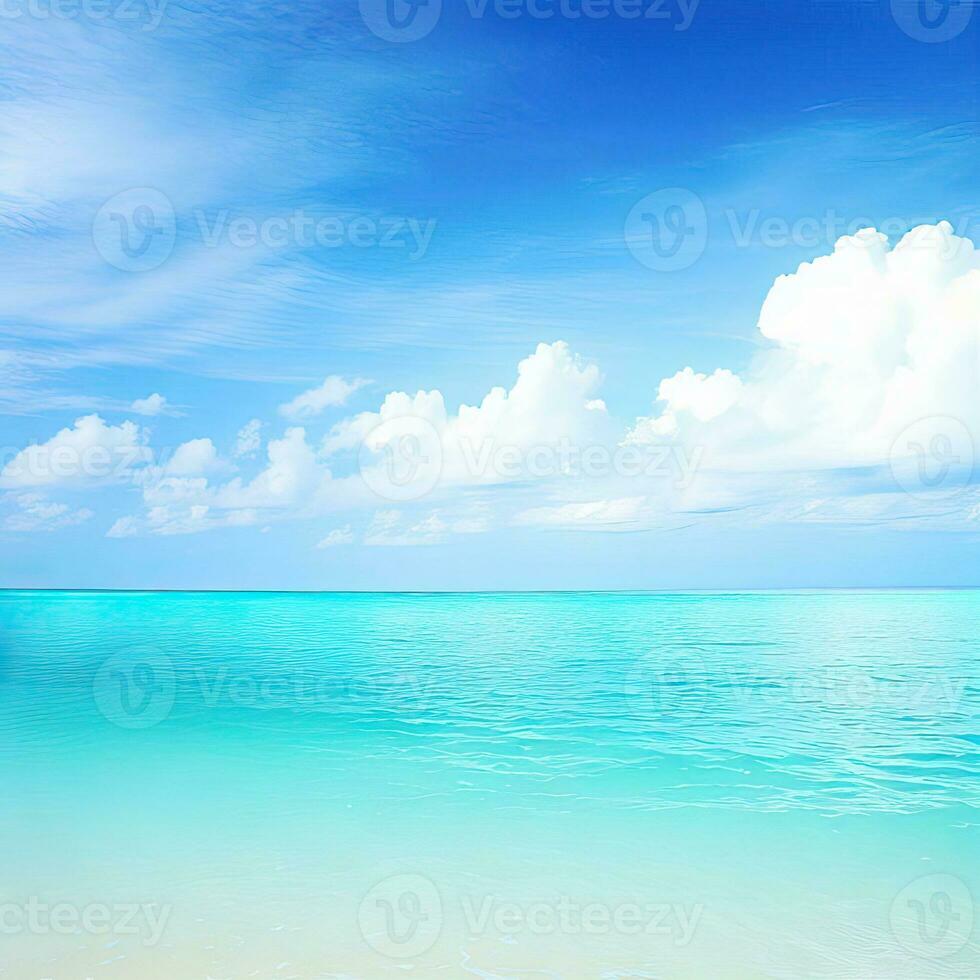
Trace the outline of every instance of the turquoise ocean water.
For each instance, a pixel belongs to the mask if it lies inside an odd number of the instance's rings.
[[[304,978],[980,977],[980,592],[382,595],[17,592],[0,592],[0,818],[5,846],[0,901],[0,977],[18,980]]]

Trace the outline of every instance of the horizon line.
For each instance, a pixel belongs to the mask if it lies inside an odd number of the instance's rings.
[[[0,586],[0,594],[21,592],[58,593],[66,592],[112,594],[203,594],[226,595],[246,594],[267,595],[496,595],[620,595],[639,594],[644,595],[771,594],[845,592],[863,593],[886,592],[923,592],[980,591],[980,585],[920,585],[892,586],[821,586],[681,588],[650,589],[646,588],[599,589],[581,588],[557,589],[325,589],[211,588],[164,588],[56,587]]]

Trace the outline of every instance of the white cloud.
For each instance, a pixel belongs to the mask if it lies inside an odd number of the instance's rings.
[[[251,481],[245,482],[238,477],[224,484],[212,485],[205,472],[222,467],[215,448],[210,439],[193,440],[182,445],[164,466],[147,466],[134,475],[134,482],[141,487],[145,512],[143,516],[123,518],[110,529],[109,536],[118,537],[142,533],[163,534],[187,534],[221,527],[250,525],[257,521],[259,512],[266,509],[278,511],[277,516],[297,517],[308,507],[318,481],[330,479],[330,471],[317,462],[302,428],[292,428],[280,440],[269,440],[268,463]]]
[[[280,414],[291,421],[304,421],[315,417],[322,413],[326,408],[343,406],[352,394],[369,383],[366,379],[358,378],[348,381],[337,375],[331,375],[319,386],[302,393],[291,401],[278,407]]]
[[[632,530],[649,522],[652,515],[651,501],[645,496],[569,503],[560,505],[526,509],[515,516],[515,524],[556,528],[613,530],[622,529]]]
[[[154,393],[145,398],[135,400],[130,404],[130,409],[138,414],[146,416],[158,416],[169,410],[169,407],[166,398],[158,393]]]
[[[661,381],[658,392],[658,401],[665,403],[666,407],[660,417],[639,419],[634,429],[627,438],[627,442],[634,443],[656,442],[660,436],[676,432],[678,413],[688,413],[699,422],[707,422],[727,412],[737,401],[743,384],[738,376],[725,369],[718,369],[710,376],[696,373],[688,366],[672,377]]]
[[[390,393],[378,413],[364,413],[336,426],[325,443],[328,454],[356,445],[368,436],[367,468],[385,466],[386,441],[377,434],[381,421],[411,417],[428,419],[445,445],[446,455],[441,484],[448,489],[462,483],[490,484],[528,479],[523,453],[569,441],[582,446],[593,441],[614,445],[616,432],[603,402],[595,394],[601,379],[596,366],[583,364],[563,342],[542,345],[518,365],[517,379],[511,389],[493,388],[478,406],[462,405],[456,415],[448,416],[441,392]],[[182,529],[212,527],[225,512],[275,509],[278,517],[291,519],[377,504],[377,499],[357,471],[337,479],[309,446],[304,428],[295,427],[267,444],[269,464],[250,480],[240,476],[222,485],[211,485],[204,473],[221,465],[211,439],[196,439],[180,447],[166,465],[146,468],[135,480],[142,489],[148,516],[136,527],[153,530],[178,522]],[[430,541],[448,534],[480,533],[490,525],[489,511],[470,508],[447,519],[437,513],[398,532],[398,538]],[[254,446],[260,423],[255,419],[240,433],[248,449]],[[505,471],[498,463],[497,452],[517,452],[516,468]],[[387,537],[380,528],[368,536],[378,543]]]
[[[174,452],[163,468],[167,476],[194,476],[202,474],[217,467],[219,463],[217,451],[212,441],[207,438],[200,438],[183,443]]]
[[[58,484],[73,485],[89,485],[131,478],[135,468],[144,465],[150,457],[145,434],[134,422],[127,421],[117,426],[107,425],[100,416],[94,414],[77,419],[72,427],[63,429],[45,443],[32,445],[20,451],[0,472],[0,487],[7,488],[49,486]]]
[[[317,549],[322,550],[350,544],[354,542],[354,535],[349,524],[344,527],[333,529],[322,539],[316,545]]]
[[[235,457],[251,457],[257,453],[261,445],[261,431],[263,424],[260,419],[253,419],[244,426],[238,433],[234,453]]]
[[[329,476],[329,472],[318,464],[313,450],[307,442],[305,430],[301,427],[289,428],[281,439],[269,441],[267,449],[269,463],[266,468],[246,485],[237,477],[218,491],[216,501],[220,506],[228,508],[281,508],[298,505],[308,499],[319,480]]]
[[[419,391],[413,396],[400,391],[388,394],[378,412],[366,412],[335,425],[322,444],[322,452],[326,457],[364,445],[377,459],[376,467],[383,468],[404,452],[404,430],[394,422],[403,419],[420,419],[435,445],[419,447],[423,453],[440,457],[439,485],[444,488],[459,484],[488,484],[520,481],[534,476],[534,460],[551,451],[552,458],[565,443],[582,450],[585,446],[615,444],[616,433],[604,403],[594,396],[602,379],[597,366],[583,363],[563,341],[539,345],[533,354],[519,362],[517,378],[512,388],[494,387],[477,407],[463,404],[455,415],[448,412],[441,391]]]
[[[971,244],[943,225],[915,230],[892,250],[884,237],[870,230],[840,241],[832,253],[775,280],[759,317],[761,352],[738,374],[724,368],[699,373],[689,367],[669,375],[657,385],[657,412],[626,427],[612,419],[600,395],[601,373],[562,343],[541,344],[518,364],[512,387],[492,387],[477,404],[448,409],[442,391],[390,392],[375,411],[356,414],[333,426],[316,455],[303,428],[291,428],[267,445],[268,460],[251,475],[216,484],[207,477],[221,462],[208,438],[183,444],[163,469],[143,468],[144,515],[116,522],[109,534],[181,533],[255,522],[313,518],[377,508],[380,494],[370,477],[384,471],[405,452],[404,419],[418,421],[435,445],[417,445],[415,429],[408,434],[412,458],[436,457],[436,477],[419,495],[392,496],[367,527],[363,543],[378,546],[434,544],[499,523],[528,527],[614,531],[675,527],[696,519],[855,523],[880,519],[905,528],[919,521],[976,529],[979,496],[965,480],[953,505],[938,508],[931,486],[910,489],[925,454],[943,451],[955,467],[967,468],[980,443],[980,258]],[[114,428],[89,415],[38,449],[64,442],[144,447],[145,437],[131,421]],[[567,449],[640,450],[641,458],[618,457],[597,472],[553,462]],[[326,384],[283,407],[286,414],[311,415],[348,396]],[[240,431],[235,455],[246,457],[261,446],[260,420],[252,420]],[[21,453],[2,471],[1,486],[44,485],[24,483]],[[350,526],[338,523],[318,546],[350,544]]]
[[[668,433],[705,449],[705,465],[711,469],[755,471],[880,466],[909,451],[896,441],[913,424],[924,428],[916,442],[931,445],[930,432],[941,438],[951,426],[980,448],[980,400],[977,395],[980,372],[980,259],[972,243],[953,234],[949,223],[915,228],[891,251],[886,238],[871,229],[839,240],[832,254],[801,265],[795,274],[778,277],[761,310],[758,329],[771,346],[757,357],[741,379],[722,371],[708,377],[686,371],[660,384],[665,410],[656,418],[639,420],[626,439],[639,443],[655,441]]]
[[[34,493],[22,493],[18,494],[7,494],[6,498],[16,505],[18,510],[5,518],[3,530],[15,532],[51,531],[82,523],[92,518],[93,512],[85,507],[73,511],[68,505],[48,501],[42,495]]]

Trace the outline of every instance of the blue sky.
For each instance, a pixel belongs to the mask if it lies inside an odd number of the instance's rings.
[[[975,584],[978,499],[972,473],[980,333],[977,166],[980,12],[933,2],[796,2],[596,4],[587,18],[580,3],[431,3],[414,14],[421,38],[390,37],[382,3],[191,4],[7,0],[0,32],[0,264],[1,586],[209,588],[688,588]],[[441,468],[433,487],[378,493],[369,472],[423,445],[434,431]],[[60,445],[110,452],[111,472],[51,468],[46,453]],[[564,445],[605,451],[598,473],[556,471],[540,461]],[[626,444],[667,460],[663,473],[625,476],[616,454]],[[471,467],[474,431],[489,450],[514,449],[516,466]],[[834,242],[868,226],[886,235],[863,243],[852,261]],[[895,249],[916,226],[940,227],[941,243]],[[670,258],[678,218],[685,248]]]

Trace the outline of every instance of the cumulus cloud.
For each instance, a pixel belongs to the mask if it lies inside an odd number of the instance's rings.
[[[221,506],[237,508],[280,508],[298,504],[307,498],[320,479],[329,475],[318,463],[314,451],[307,441],[305,428],[295,427],[287,430],[281,439],[269,441],[267,448],[268,466],[247,484],[236,478],[219,490],[216,500]]]
[[[164,534],[187,534],[222,527],[251,525],[257,521],[259,513],[266,510],[297,516],[309,502],[318,481],[329,477],[329,471],[318,463],[302,428],[292,428],[280,439],[268,442],[268,464],[249,481],[237,477],[223,484],[212,485],[205,471],[221,467],[215,448],[209,439],[194,440],[182,445],[164,466],[146,468],[135,480],[142,488],[145,514],[110,530],[110,536],[127,536],[139,533]]]
[[[759,314],[760,351],[743,370],[683,368],[655,386],[656,408],[630,425],[612,419],[601,396],[599,368],[576,355],[565,342],[543,343],[520,362],[510,387],[492,387],[478,403],[449,408],[441,391],[390,392],[375,410],[353,415],[334,425],[316,450],[301,426],[268,441],[265,461],[250,475],[213,483],[221,462],[211,439],[192,439],[158,468],[147,463],[134,480],[143,492],[143,514],[116,521],[109,535],[168,534],[369,510],[374,513],[363,542],[375,546],[435,544],[497,524],[548,529],[619,531],[677,527],[697,519],[853,523],[881,519],[899,528],[919,524],[976,529],[980,520],[980,491],[970,477],[980,431],[980,255],[945,223],[915,229],[892,249],[885,237],[870,229],[840,240],[832,252],[775,281]],[[86,416],[42,446],[22,450],[0,473],[0,487],[17,490],[61,481],[31,458],[63,445],[146,451],[145,435],[131,422],[109,427],[97,416]],[[357,383],[334,378],[283,407],[286,415],[310,416],[347,398]],[[261,447],[261,423],[257,418],[241,429],[234,453],[243,460]],[[349,523],[324,536],[319,548],[351,543]],[[946,471],[955,474],[953,505]]]
[[[626,439],[637,444],[658,440],[666,434],[704,446],[706,465],[714,469],[751,471],[882,466],[899,456],[913,461],[918,448],[954,444],[952,455],[965,465],[972,461],[972,445],[980,434],[980,401],[976,397],[980,356],[980,259],[971,242],[955,236],[949,223],[915,228],[891,250],[886,237],[871,229],[839,240],[832,254],[801,265],[795,273],[777,278],[765,301],[757,326],[768,345],[741,378],[721,369],[708,377],[686,370],[660,384],[661,414],[638,420]],[[904,446],[902,436],[914,425],[921,431]]]
[[[223,527],[248,526],[257,522],[261,512],[271,512],[278,517],[297,517],[308,509],[318,482],[331,479],[329,470],[318,462],[302,428],[292,428],[279,440],[270,440],[267,448],[268,462],[250,481],[237,477],[227,482],[213,484],[209,474],[225,468],[211,439],[196,439],[182,444],[164,464],[147,466],[133,474],[133,483],[140,487],[145,510],[142,515],[129,515],[116,521],[107,534],[111,537],[126,537],[141,534],[187,534]]]
[[[445,487],[463,483],[484,484],[511,482],[531,478],[538,470],[554,477],[560,467],[560,453],[563,449],[615,443],[615,431],[603,401],[595,396],[602,378],[596,366],[582,362],[563,341],[539,345],[533,354],[518,363],[517,379],[511,388],[493,387],[478,406],[461,405],[455,414],[448,411],[441,391],[390,392],[377,412],[366,412],[335,425],[322,444],[322,455],[329,457],[349,448],[365,447],[379,469],[413,461],[402,457],[419,442],[418,451],[427,460],[438,457],[438,485]],[[421,424],[410,429],[399,423],[408,418]],[[424,467],[420,468],[420,479],[433,475]],[[545,465],[546,455],[551,462],[550,468]]]
[[[72,427],[63,429],[45,443],[31,445],[18,452],[0,471],[0,488],[35,487],[63,484],[81,486],[130,479],[135,469],[149,461],[150,457],[146,434],[133,422],[127,421],[117,426],[108,425],[100,416],[94,414],[77,419]]]
[[[253,419],[244,426],[238,433],[234,451],[235,457],[251,457],[255,455],[261,446],[261,431],[263,424],[260,419]]]
[[[666,405],[662,414],[655,418],[641,418],[627,437],[627,443],[641,443],[656,441],[657,437],[676,432],[679,413],[689,413],[691,417],[700,422],[707,422],[727,412],[737,401],[742,387],[741,379],[727,369],[716,369],[711,376],[696,373],[689,366],[672,377],[662,380],[658,392],[658,400]]]
[[[192,476],[199,475],[217,467],[219,463],[217,451],[212,441],[208,438],[200,438],[180,444],[164,466],[164,472],[169,476]]]
[[[369,383],[366,379],[357,378],[349,381],[337,375],[331,375],[319,386],[302,393],[287,403],[280,405],[279,411],[282,416],[292,421],[304,421],[315,417],[322,413],[326,408],[343,406],[352,394]]]
[[[135,400],[130,404],[130,409],[137,414],[148,416],[157,416],[163,414],[170,409],[166,398],[158,393],[154,393],[145,398]]]

